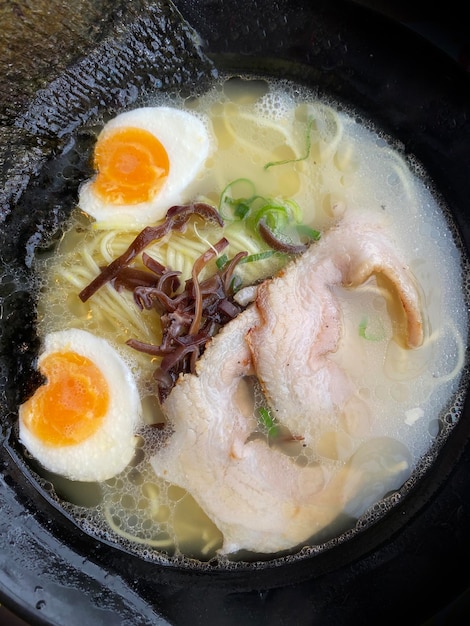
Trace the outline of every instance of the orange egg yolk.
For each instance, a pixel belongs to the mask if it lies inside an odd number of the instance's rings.
[[[55,446],[64,446],[77,444],[86,440],[100,428],[109,406],[109,394],[108,383],[99,369],[90,359],[73,352],[57,352],[47,356],[41,361],[40,368],[47,380],[23,406],[22,413],[24,424],[33,434],[45,444]]]
[[[158,192],[167,178],[169,170],[169,160],[167,152],[159,140],[150,132],[140,128],[128,127],[108,132],[99,138],[95,148],[94,163],[97,175],[93,184],[94,190],[103,201],[116,205],[133,205],[151,200]]]

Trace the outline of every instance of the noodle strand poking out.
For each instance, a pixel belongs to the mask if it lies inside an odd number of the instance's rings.
[[[393,494],[433,448],[439,430],[444,434],[460,413],[456,397],[464,364],[467,309],[462,291],[461,259],[453,234],[422,170],[370,124],[360,124],[355,111],[317,100],[311,92],[289,82],[265,83],[266,89],[253,96],[242,78],[222,79],[213,91],[190,100],[172,101],[173,105],[201,119],[211,143],[205,169],[187,182],[185,195],[161,207],[161,214],[143,223],[121,222],[117,206],[114,214],[100,214],[94,222],[78,210],[72,217],[69,228],[53,255],[38,257],[38,268],[44,280],[39,299],[39,332],[42,337],[51,331],[79,327],[108,340],[121,353],[135,376],[144,408],[135,457],[122,474],[97,486],[102,498],[98,505],[76,508],[83,487],[71,482],[60,502],[86,531],[108,537],[145,558],[164,559],[184,556],[206,561],[215,557],[254,560],[258,551],[273,548],[253,540],[252,553],[230,553],[239,543],[221,535],[227,518],[216,525],[187,490],[167,482],[171,475],[162,473],[171,449],[183,444],[201,457],[189,479],[198,484],[193,493],[220,493],[232,477],[238,489],[249,494],[265,480],[258,504],[270,493],[274,501],[261,516],[260,529],[275,526],[277,513],[290,501],[296,488],[304,493],[298,510],[321,493],[325,506],[305,532],[312,535],[298,544],[328,546],[327,540],[348,529],[367,528],[396,498],[380,500],[388,490]],[[188,407],[182,424],[169,422],[160,405],[176,401],[181,380],[196,380],[208,353],[229,328],[238,326],[266,295],[264,280],[283,275],[293,257],[313,253],[333,226],[355,216],[379,220],[421,289],[425,332],[423,346],[409,351],[405,339],[410,328],[397,289],[375,272],[359,288],[333,280],[329,290],[341,324],[337,348],[320,357],[324,366],[309,380],[312,387],[319,376],[343,371],[349,392],[343,403],[335,393],[330,408],[322,406],[307,429],[301,418],[286,419],[269,404],[270,395],[284,391],[288,375],[273,385],[264,372],[258,384],[252,359],[233,359],[232,346],[221,352],[221,363],[203,376],[209,386],[201,392],[227,387],[236,368],[246,368],[226,406],[212,401],[211,428],[202,429],[205,413],[196,399]],[[290,367],[309,351],[291,348],[286,338],[278,350],[270,341],[262,342],[276,372],[287,357]],[[286,317],[285,338],[292,330],[292,316],[317,310],[312,304],[303,310],[308,276],[295,290],[299,300]],[[231,468],[225,472],[214,450],[215,441],[230,443],[224,453]],[[300,378],[286,390],[286,401],[299,396]],[[353,232],[343,231],[348,246],[355,243]],[[290,476],[295,489],[284,488]],[[233,442],[233,430],[244,435]]]

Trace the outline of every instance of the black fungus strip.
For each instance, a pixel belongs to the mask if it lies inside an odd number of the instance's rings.
[[[241,252],[214,273],[199,281],[200,274],[216,256],[220,254],[229,244],[228,239],[222,238],[200,256],[193,265],[191,278],[186,281],[183,290],[180,289],[179,272],[167,268],[147,257],[143,262],[148,269],[133,270],[134,268],[120,265],[111,283],[117,289],[127,289],[133,293],[134,300],[140,309],[155,310],[159,316],[162,330],[162,337],[160,345],[153,345],[134,338],[127,341],[127,345],[138,351],[161,358],[161,362],[154,375],[159,399],[164,401],[181,373],[194,372],[197,360],[203,352],[208,341],[219,331],[221,327],[240,313],[244,309],[234,301],[234,285],[233,276],[236,265],[247,253]],[[182,220],[187,211],[175,209],[166,216],[170,221],[177,218]],[[138,246],[147,238],[147,234],[141,238],[137,237]],[[127,254],[125,258],[127,262],[132,255]]]
[[[219,214],[214,208],[207,204],[203,203],[195,203],[191,204],[171,207],[168,211],[165,219],[163,223],[157,226],[148,226],[141,231],[123,254],[118,257],[102,270],[100,274],[86,287],[79,294],[80,299],[84,302],[90,298],[95,292],[108,282],[116,278],[121,271],[132,262],[133,259],[152,243],[161,239],[171,231],[176,230],[183,231],[186,224],[190,217],[194,215],[198,215],[207,221],[212,221],[223,227],[223,222]]]
[[[268,227],[262,218],[259,222],[258,226],[260,234],[266,243],[275,250],[289,254],[300,254],[306,251],[308,244],[291,244],[281,240],[276,237],[269,227]]]

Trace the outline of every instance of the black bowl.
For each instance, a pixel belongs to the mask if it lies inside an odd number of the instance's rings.
[[[89,536],[75,525],[37,484],[25,468],[11,434],[17,405],[34,382],[34,356],[37,348],[33,302],[29,289],[31,256],[59,226],[73,203],[86,164],[70,160],[70,141],[78,132],[85,156],[89,137],[79,129],[101,110],[113,112],[136,103],[148,90],[187,91],[209,85],[216,71],[293,79],[350,106],[402,143],[406,152],[423,164],[448,208],[467,254],[470,242],[470,172],[470,76],[444,53],[407,28],[352,3],[300,0],[246,3],[241,0],[178,0],[175,4],[200,38],[182,22],[173,5],[142,2],[141,15],[112,24],[112,37],[102,39],[91,53],[81,58],[47,85],[12,120],[4,150],[1,256],[23,289],[2,287],[2,431],[0,493],[0,600],[31,624],[128,624],[221,625],[304,624],[423,623],[470,587],[470,575],[465,565],[470,556],[470,416],[468,403],[433,464],[410,493],[388,515],[363,532],[315,556],[221,571],[150,562]],[[73,174],[59,182],[55,173],[67,165]]]

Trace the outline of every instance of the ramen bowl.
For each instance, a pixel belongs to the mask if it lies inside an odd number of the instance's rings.
[[[295,85],[331,102],[391,139],[399,154],[423,173],[427,191],[436,197],[464,273],[467,267],[469,178],[467,171],[469,144],[468,108],[470,96],[469,76],[443,53],[399,25],[350,3],[278,2],[276,12],[269,3],[257,2],[250,6],[234,1],[224,2],[141,3],[140,12],[124,14],[94,46],[39,89],[9,120],[4,147],[5,165],[2,174],[2,462],[1,499],[2,555],[0,583],[3,602],[29,623],[216,624],[356,623],[369,621],[422,623],[467,589],[469,581],[453,564],[469,555],[468,525],[470,512],[467,500],[470,455],[467,399],[466,335],[462,337],[462,361],[452,396],[436,418],[441,424],[412,474],[381,503],[344,530],[304,548],[262,557],[229,560],[188,558],[116,540],[113,534],[93,527],[75,507],[93,508],[96,494],[91,487],[85,500],[63,505],[65,487],[40,471],[18,442],[17,408],[39,382],[35,366],[40,340],[37,323],[34,258],[46,256],[61,240],[62,228],[77,201],[79,186],[91,175],[90,156],[99,123],[156,98],[167,102],[192,101],[225,80]],[[457,288],[465,309],[468,283],[464,275]]]

